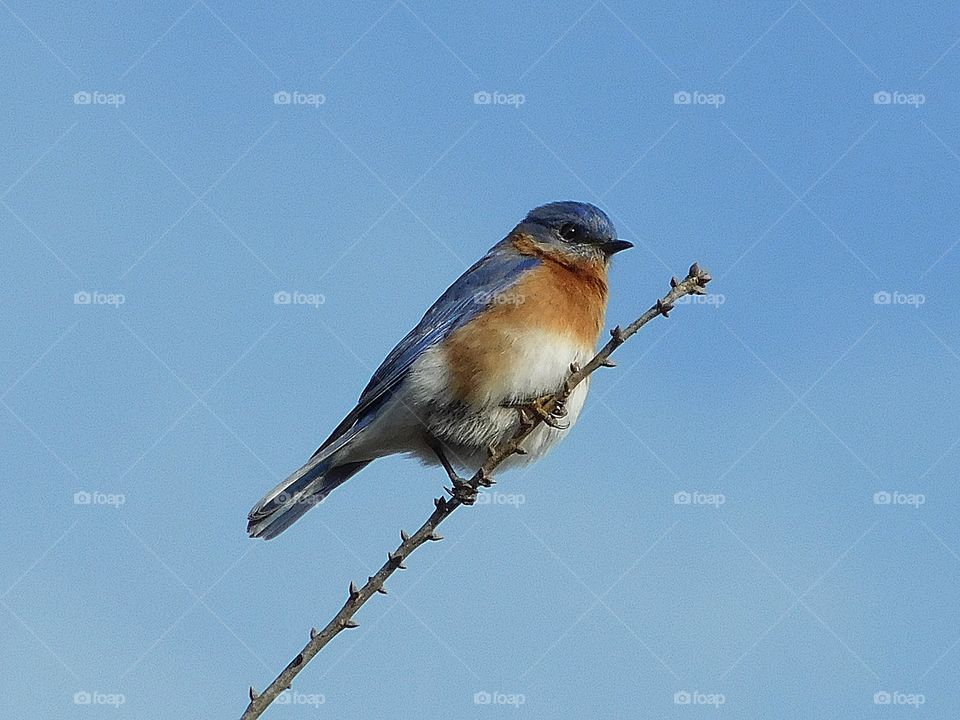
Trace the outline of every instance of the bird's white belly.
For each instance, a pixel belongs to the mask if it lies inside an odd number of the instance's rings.
[[[417,360],[382,414],[365,435],[362,446],[355,448],[358,457],[369,458],[400,452],[410,453],[431,464],[436,462],[435,456],[423,440],[425,430],[437,438],[448,448],[450,461],[471,471],[482,463],[490,447],[509,440],[517,430],[519,423],[519,410],[504,405],[527,401],[556,392],[569,374],[571,363],[585,364],[593,355],[593,349],[561,337],[537,333],[525,333],[523,337],[513,338],[496,379],[476,378],[487,388],[482,404],[464,404],[454,394],[450,368],[441,348],[431,348]],[[512,456],[503,466],[507,467],[536,460],[567,434],[578,418],[588,392],[589,378],[574,389],[566,404],[567,415],[560,421],[569,427],[563,430],[541,425],[522,443],[528,454]]]

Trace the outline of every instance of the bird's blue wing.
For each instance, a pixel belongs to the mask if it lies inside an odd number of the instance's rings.
[[[381,406],[409,370],[414,361],[427,349],[441,342],[452,332],[466,324],[488,307],[489,300],[506,291],[526,272],[540,263],[537,259],[517,252],[508,238],[499,243],[455,281],[427,311],[417,326],[407,334],[387,356],[361,394],[358,404],[316,452],[321,453],[338,440],[345,440],[367,424],[372,417],[372,412]]]

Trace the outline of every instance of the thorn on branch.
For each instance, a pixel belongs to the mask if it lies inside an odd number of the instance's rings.
[[[669,313],[674,307],[673,305],[668,303],[664,303],[661,299],[657,299],[656,308],[659,313],[665,317],[669,317]]]
[[[713,279],[709,271],[701,267],[698,263],[694,263],[690,268],[688,276],[688,279],[694,279],[697,285],[702,288]]]
[[[389,562],[397,569],[406,569],[406,567],[403,563],[403,556],[399,553],[388,552],[388,558]]]
[[[437,509],[442,511],[446,505],[446,499],[442,497],[434,498],[434,504]]]
[[[400,536],[402,541],[405,542],[409,539],[409,535],[405,530],[401,529],[400,532]]]
[[[356,621],[351,618],[343,621],[343,627],[346,629],[352,629],[357,627],[360,625]]]
[[[572,362],[569,367],[571,374],[575,374],[580,372],[581,368],[580,364],[576,362]]]
[[[355,583],[351,580],[349,588],[349,596],[351,600],[356,599],[359,595],[359,591]]]
[[[444,537],[438,533],[434,531],[427,536],[427,540],[432,541],[439,541],[444,539]]]
[[[622,330],[620,326],[618,325],[610,330],[610,334],[617,343],[623,343],[626,339]]]
[[[380,594],[387,594],[387,591],[385,587],[381,586],[376,589],[376,592]]]
[[[679,280],[674,276],[672,276],[670,280],[670,284],[671,288],[676,288],[679,284]]]
[[[248,695],[251,702],[255,701],[259,695],[251,685],[249,689]]]
[[[316,627],[312,627],[311,626],[310,635],[311,640],[315,639],[318,634],[318,631]]]
[[[617,367],[617,363],[607,358],[600,363],[600,366],[609,368],[613,368]]]

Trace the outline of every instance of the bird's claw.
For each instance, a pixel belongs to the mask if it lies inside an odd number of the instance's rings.
[[[481,468],[478,474],[477,481],[480,487],[488,488],[492,487],[496,482],[492,478],[488,476],[486,472]]]

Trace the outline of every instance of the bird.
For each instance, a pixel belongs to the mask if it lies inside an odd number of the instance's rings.
[[[356,404],[307,462],[265,495],[249,512],[247,532],[252,537],[272,540],[342,484],[378,458],[396,454],[412,456],[428,466],[442,466],[451,479],[458,479],[457,470],[476,470],[493,447],[512,438],[528,412],[536,411],[543,420],[521,443],[523,454],[516,454],[501,465],[502,469],[539,459],[570,431],[584,405],[590,378],[576,386],[561,408],[545,415],[539,403],[562,388],[573,364],[583,364],[592,358],[603,326],[608,296],[608,271],[613,255],[634,246],[619,237],[607,213],[587,202],[563,201],[537,206],[441,295],[412,330],[393,348],[372,376]]]

